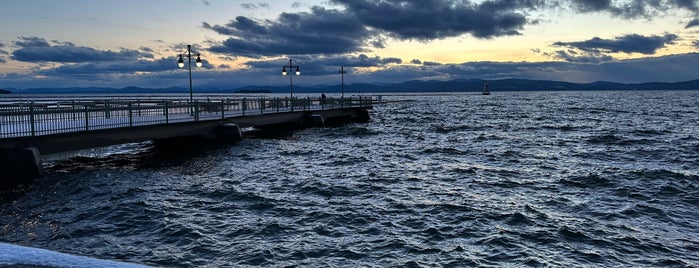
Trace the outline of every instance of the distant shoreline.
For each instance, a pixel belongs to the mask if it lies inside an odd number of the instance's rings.
[[[506,91],[588,91],[611,90],[699,90],[699,79],[681,82],[674,82],[620,83],[599,81],[591,83],[577,83],[542,80],[512,79],[503,79],[499,80],[488,80],[491,92]],[[478,79],[458,79],[447,81],[429,81],[415,80],[390,84],[373,84],[357,83],[344,85],[344,95],[350,94],[375,93],[420,92],[424,93],[437,92],[481,92],[485,80]],[[133,93],[168,94],[189,92],[188,88],[175,87],[159,88],[143,88],[134,86],[122,88],[96,87],[30,88],[16,89],[10,87],[0,91],[9,91],[14,94],[88,94],[95,93],[100,94]],[[289,93],[289,86],[247,86],[236,88],[211,88],[202,87],[193,89],[197,94],[206,93]],[[330,86],[294,86],[293,93],[341,93],[341,85],[334,85]]]

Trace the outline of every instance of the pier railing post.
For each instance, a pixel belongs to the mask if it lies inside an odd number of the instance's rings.
[[[245,112],[247,103],[246,98],[243,98],[242,101],[242,106],[241,104],[242,110],[242,114],[245,115]]]
[[[264,98],[261,97],[259,100],[260,110],[260,114],[262,115],[264,114],[265,102]]]
[[[104,102],[104,106],[105,118],[108,119],[110,118],[110,113],[109,100],[105,100]]]
[[[73,120],[76,121],[77,119],[77,109],[75,104],[75,100],[72,100],[72,110]]]
[[[198,101],[195,101],[195,118],[194,116],[195,121],[199,121],[200,109],[200,105]]]
[[[85,131],[88,131],[89,129],[89,112],[88,105],[89,104],[85,103],[83,105],[84,110],[85,122]]]
[[[31,101],[30,104],[30,126],[31,136],[35,136],[35,126],[34,105],[34,101]]]
[[[169,123],[169,115],[168,102],[169,101],[165,100],[163,102],[163,111],[165,118],[165,123]]]
[[[225,112],[224,114],[225,108],[225,103],[223,99],[221,99],[221,103],[220,107],[221,111],[221,119],[224,120],[225,118]]]
[[[128,105],[129,124],[130,127],[133,127],[133,109],[132,102],[129,102]]]

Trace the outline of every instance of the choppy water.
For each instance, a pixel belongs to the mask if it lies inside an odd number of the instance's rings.
[[[492,95],[384,96],[384,100],[396,101],[374,107],[371,123],[302,130],[281,138],[249,139],[233,144],[160,151],[145,144],[116,147],[111,152],[54,162],[32,190],[16,200],[0,204],[0,241],[81,255],[165,267],[278,266],[399,267],[552,266],[699,267],[699,91],[655,92],[497,92]]]

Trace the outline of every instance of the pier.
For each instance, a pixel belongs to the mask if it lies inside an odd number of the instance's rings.
[[[268,131],[272,130],[338,124],[349,122],[365,122],[369,119],[368,110],[381,98],[376,96],[360,96],[349,98],[266,98],[262,97],[244,98],[215,98],[197,99],[193,101],[173,98],[145,99],[112,98],[108,99],[43,99],[19,100],[8,98],[0,102],[0,171],[3,175],[0,184],[0,189],[13,185],[31,182],[41,174],[41,155],[134,142],[190,137],[226,140],[241,140],[245,130]]]

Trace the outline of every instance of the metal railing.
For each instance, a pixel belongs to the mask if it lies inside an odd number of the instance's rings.
[[[271,98],[213,99],[189,101],[169,99],[157,100],[150,99],[144,100],[126,100],[122,99],[110,100],[43,100],[4,102],[0,102],[0,138],[8,138],[44,135],[115,128],[197,121],[204,120],[221,120],[232,117],[269,114],[298,111],[324,110],[373,106],[376,101],[380,101],[380,96],[361,96],[341,99],[335,98]]]

